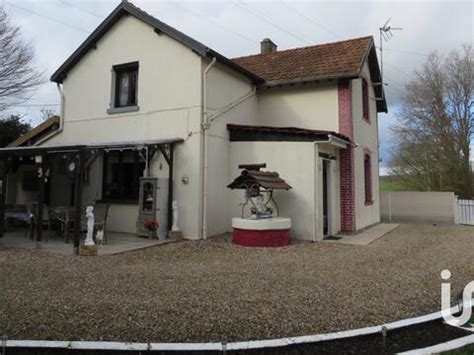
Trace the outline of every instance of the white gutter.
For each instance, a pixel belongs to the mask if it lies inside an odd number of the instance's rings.
[[[202,82],[202,91],[203,89],[202,98],[203,104],[202,111],[201,128],[203,132],[203,150],[202,154],[203,166],[203,174],[202,197],[202,239],[207,239],[208,235],[207,217],[208,213],[208,159],[209,161],[208,152],[208,131],[210,127],[209,119],[208,115],[207,96],[207,75],[212,67],[216,62],[216,57],[214,57],[209,64],[205,69],[203,73]]]
[[[328,134],[328,138],[323,140],[316,140],[312,142],[315,144],[328,144],[333,145],[340,148],[345,148],[352,143],[350,143],[340,138],[330,134]]]
[[[390,331],[391,330],[428,322],[442,318],[442,313],[440,311],[413,318],[406,319],[384,324],[362,328],[336,332],[275,339],[233,342],[191,343],[143,343],[121,342],[79,341],[55,341],[33,340],[6,340],[6,347],[43,348],[79,349],[100,350],[127,350],[144,351],[148,350],[161,351],[200,351],[204,350],[213,351],[223,351],[256,349],[278,347],[282,347],[294,344],[312,343],[337,340],[380,333],[384,330]],[[451,312],[455,313],[459,311],[459,306],[451,307]]]
[[[56,130],[52,132],[48,136],[44,137],[35,143],[35,145],[41,145],[41,144],[55,136],[61,132],[62,132],[64,124],[65,101],[65,96],[60,84],[58,82],[57,84],[57,88],[60,94],[60,111],[59,124],[59,128]]]

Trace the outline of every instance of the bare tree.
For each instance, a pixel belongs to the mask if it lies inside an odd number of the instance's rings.
[[[25,101],[34,89],[44,82],[43,75],[34,66],[34,52],[32,46],[22,40],[19,27],[12,25],[8,18],[7,13],[0,6],[0,112],[11,106],[19,103]]]
[[[50,118],[57,115],[55,111],[56,110],[54,110],[50,108],[42,108],[40,111],[40,118],[44,121],[45,121]]]
[[[415,71],[414,78],[406,85],[406,94],[398,125],[394,127],[396,146],[391,163],[392,169],[409,187],[422,190],[451,190],[463,197],[471,198],[473,194],[473,181],[470,166],[470,143],[474,133],[474,54],[471,46],[465,46],[459,51],[453,51],[445,60],[436,53],[430,55],[420,71]]]

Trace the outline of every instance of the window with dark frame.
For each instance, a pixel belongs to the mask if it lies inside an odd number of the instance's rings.
[[[114,108],[128,107],[137,105],[138,74],[138,62],[134,62],[125,64],[117,65],[113,67],[115,78]]]
[[[145,163],[136,150],[125,150],[121,151],[117,150],[104,153],[103,170],[103,188],[102,199],[106,201],[132,203],[138,203],[139,191],[139,178],[143,177],[143,173],[145,168]]]
[[[372,186],[371,165],[371,158],[370,154],[366,153],[365,155],[364,153],[364,175],[365,197],[365,203],[367,204],[371,204],[373,203],[372,190]]]
[[[369,93],[368,84],[366,80],[364,79],[362,79],[362,89],[363,109],[363,119],[370,122],[369,115]]]

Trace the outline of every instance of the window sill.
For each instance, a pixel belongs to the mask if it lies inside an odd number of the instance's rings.
[[[369,206],[374,204],[374,200],[370,200],[372,201],[365,201],[365,206]]]
[[[135,106],[116,107],[107,109],[107,113],[110,114],[116,114],[121,113],[134,112],[139,111],[139,106],[137,105],[133,105]]]

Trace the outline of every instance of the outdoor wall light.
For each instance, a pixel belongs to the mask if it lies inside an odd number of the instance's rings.
[[[183,176],[181,179],[182,183],[186,185],[189,183],[189,177],[187,176]]]

